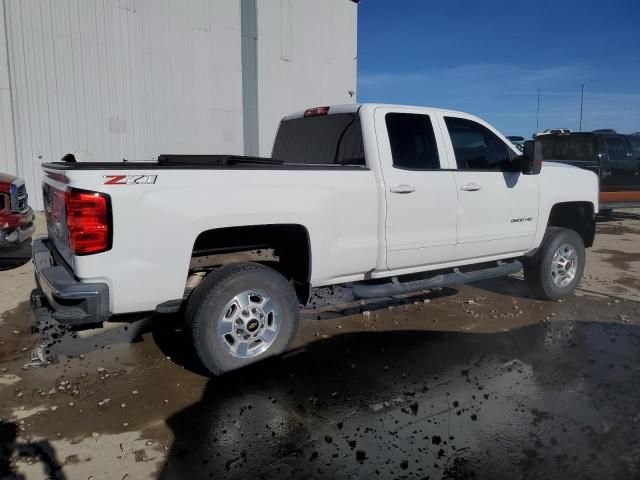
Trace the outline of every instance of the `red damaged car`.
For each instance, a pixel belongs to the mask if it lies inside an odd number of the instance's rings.
[[[28,204],[28,197],[24,181],[22,179],[9,175],[0,173],[0,253],[4,253],[8,250],[18,249],[24,245],[24,243],[29,242],[35,230],[34,215],[33,211]]]

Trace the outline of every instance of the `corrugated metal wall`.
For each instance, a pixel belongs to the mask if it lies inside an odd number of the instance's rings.
[[[17,173],[27,181],[32,202],[40,209],[40,163],[60,159],[66,152],[89,151],[97,160],[146,159],[170,152],[203,153],[220,150],[241,153],[243,149],[239,15],[238,2],[225,0],[191,0],[184,2],[169,0],[4,0],[8,45],[8,67],[13,97],[17,151]],[[10,129],[5,129],[6,112],[3,74],[0,73],[3,106],[3,139],[11,136]],[[0,169],[13,172],[9,147],[9,151]]]
[[[0,171],[17,174],[26,180],[33,206],[41,209],[40,163],[59,160],[67,152],[89,152],[80,157],[94,160],[151,159],[162,153],[243,153],[243,99],[240,0],[0,0]],[[260,154],[269,155],[277,123],[284,114],[321,100],[333,103],[352,100],[345,92],[355,87],[355,4],[346,0],[258,0],[258,82],[260,133]],[[318,75],[314,58],[330,68]],[[314,25],[319,19],[325,27]]]

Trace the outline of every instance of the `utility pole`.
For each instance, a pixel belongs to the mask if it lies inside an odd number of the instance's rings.
[[[579,131],[582,132],[583,118],[583,113],[584,93],[584,84],[582,84],[581,87],[581,95],[580,114],[579,127]]]
[[[538,89],[537,94],[537,102],[536,121],[536,133],[540,133],[539,122],[540,102],[540,89]]]

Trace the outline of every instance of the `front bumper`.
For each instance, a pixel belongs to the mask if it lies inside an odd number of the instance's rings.
[[[32,253],[37,288],[32,295],[32,305],[34,310],[50,307],[53,319],[60,323],[76,327],[97,325],[109,319],[109,294],[108,285],[101,283],[83,283],[75,279],[65,266],[57,263],[52,248],[47,240],[38,239],[33,242]]]
[[[36,227],[35,223],[33,221],[33,212],[29,209],[28,216],[26,214],[24,218],[30,218],[30,221],[23,222],[15,228],[0,230],[0,247],[13,246],[19,245],[30,239],[35,231]]]

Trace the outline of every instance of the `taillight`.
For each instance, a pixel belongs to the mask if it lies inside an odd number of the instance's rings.
[[[111,249],[111,218],[110,199],[108,195],[100,193],[73,189],[69,189],[65,195],[66,217],[70,249],[74,255],[85,255],[103,252]]]

